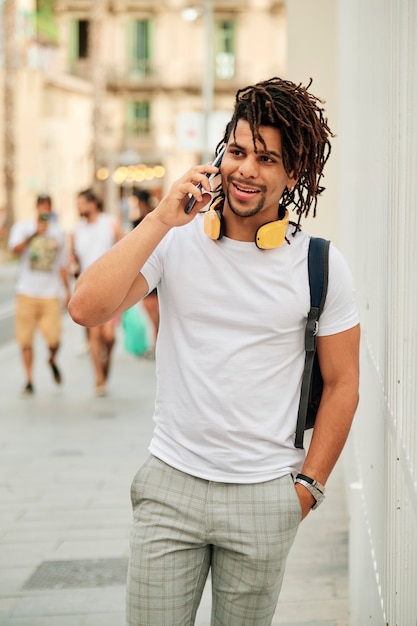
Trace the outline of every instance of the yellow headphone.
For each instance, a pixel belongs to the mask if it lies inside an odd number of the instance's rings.
[[[254,241],[257,247],[261,249],[273,249],[281,246],[285,240],[286,230],[289,220],[289,215],[288,210],[285,210],[285,214],[283,218],[275,221],[269,222],[259,227],[256,232]],[[214,240],[220,240],[224,234],[224,222],[221,209],[215,208],[221,203],[215,201],[208,211],[204,212],[204,231],[207,236]]]

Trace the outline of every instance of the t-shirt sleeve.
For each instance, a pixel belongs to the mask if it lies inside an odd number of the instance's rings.
[[[143,275],[147,282],[149,287],[149,293],[158,286],[162,276],[163,270],[163,254],[169,238],[169,232],[164,239],[157,247],[143,266],[140,273]]]
[[[319,321],[318,336],[327,336],[348,330],[359,324],[359,316],[355,296],[355,291],[352,276],[348,266],[343,256],[335,246],[331,243],[329,254],[329,271],[328,290],[325,305]]]

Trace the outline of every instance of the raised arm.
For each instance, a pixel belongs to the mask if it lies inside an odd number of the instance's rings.
[[[358,324],[351,329],[334,335],[318,337],[317,345],[320,367],[324,382],[323,393],[309,449],[301,473],[316,480],[324,486],[345,444],[358,403],[359,375],[359,352],[360,328]],[[304,517],[308,513],[315,500],[303,485],[295,484],[301,502]]]
[[[42,220],[38,219],[36,223],[36,229],[29,236],[25,236],[21,241],[12,245],[11,250],[15,255],[21,256],[32,240],[32,239],[38,235],[44,235],[47,229],[47,222]]]
[[[148,286],[140,271],[144,264],[161,241],[171,228],[184,225],[191,221],[209,200],[210,196],[201,192],[197,186],[200,182],[205,190],[210,191],[210,184],[205,173],[216,173],[219,169],[209,164],[193,167],[172,185],[171,189],[155,209],[147,215],[136,228],[131,231],[117,243],[105,254],[83,272],[77,281],[74,293],[69,304],[69,312],[74,321],[85,326],[96,326],[108,321],[140,300],[148,292]],[[191,213],[187,215],[184,210],[190,193],[198,200]]]

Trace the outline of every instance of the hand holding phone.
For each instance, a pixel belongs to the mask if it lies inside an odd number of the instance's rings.
[[[224,146],[214,160],[212,164],[215,167],[219,167],[220,165],[226,149]],[[185,212],[188,214],[190,213],[196,202],[196,199],[193,197],[191,197],[188,203],[185,208]],[[211,179],[212,178],[218,174],[206,174],[207,178]],[[200,183],[197,187],[201,190],[202,189],[202,185]]]

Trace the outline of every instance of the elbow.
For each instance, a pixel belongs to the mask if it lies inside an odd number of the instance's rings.
[[[91,296],[84,297],[79,292],[75,292],[68,302],[68,312],[73,321],[79,325],[90,328],[100,325],[111,319],[111,316],[109,315],[96,304],[93,307]]]
[[[68,312],[73,321],[78,324],[82,326],[90,326],[92,325],[89,321],[87,312],[80,301],[80,299],[75,296],[72,296],[68,304]]]

